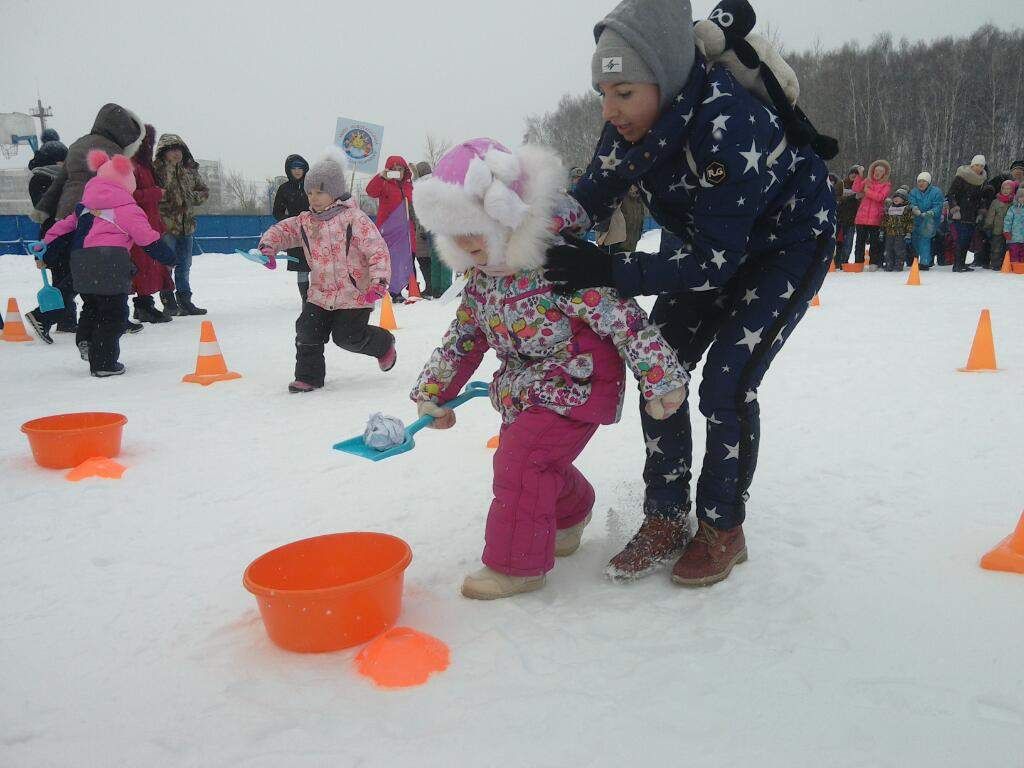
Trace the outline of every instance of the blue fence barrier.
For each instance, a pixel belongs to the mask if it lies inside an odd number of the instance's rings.
[[[262,233],[276,222],[272,216],[230,216],[210,215],[197,217],[197,227],[194,238],[193,254],[231,252],[237,249],[247,250],[256,246]],[[28,254],[26,243],[39,239],[39,226],[26,215],[0,215],[0,254]]]
[[[276,222],[272,216],[247,216],[201,215],[197,217],[197,227],[194,238],[193,254],[232,252],[236,249],[247,250],[256,246],[262,233]],[[26,243],[39,239],[39,226],[26,215],[0,215],[0,254],[28,254]],[[649,216],[644,223],[644,232],[659,227]]]

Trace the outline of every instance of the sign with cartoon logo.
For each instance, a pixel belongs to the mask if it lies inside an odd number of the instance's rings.
[[[334,143],[341,148],[348,158],[354,170],[365,173],[374,174],[378,171],[384,128],[380,125],[344,118],[338,118],[336,127]]]

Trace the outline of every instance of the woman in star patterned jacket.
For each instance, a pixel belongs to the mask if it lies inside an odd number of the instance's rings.
[[[673,570],[673,580],[684,586],[702,586],[722,580],[747,556],[742,526],[759,445],[758,387],[770,364],[802,318],[825,277],[834,244],[836,206],[825,163],[808,146],[790,146],[778,113],[745,89],[724,65],[710,66],[695,47],[689,0],[626,0],[594,28],[598,46],[592,63],[593,85],[602,94],[606,124],[591,166],[571,193],[593,223],[612,213],[631,185],[638,184],[654,218],[664,227],[659,252],[607,255],[581,241],[551,248],[547,276],[570,290],[599,285],[615,286],[622,296],[659,295],[651,317],[691,371],[705,357],[699,408],[707,420],[707,446],[696,495],[699,532],[691,543],[689,522],[692,451],[690,416],[686,403],[673,417],[660,423],[641,413],[647,451],[645,520],[638,534],[609,565],[612,578],[634,578],[645,575],[684,550]]]

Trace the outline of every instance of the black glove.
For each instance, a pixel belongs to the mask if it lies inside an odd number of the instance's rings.
[[[555,284],[555,292],[565,295],[584,288],[597,287],[614,287],[614,256],[606,252],[591,242],[563,234],[564,243],[551,246],[547,251],[544,272],[545,278]]]

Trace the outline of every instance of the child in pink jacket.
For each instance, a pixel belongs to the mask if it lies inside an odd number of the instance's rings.
[[[119,360],[119,340],[128,324],[128,296],[133,291],[132,278],[134,270],[129,251],[136,243],[150,256],[163,264],[172,265],[176,260],[133,197],[137,185],[131,160],[121,155],[109,156],[101,150],[92,150],[87,157],[88,167],[97,174],[85,186],[81,202],[74,212],[51,227],[42,242],[47,246],[62,237],[72,239],[70,262],[74,288],[83,298],[83,308],[79,321],[76,340],[82,358],[89,361],[92,375],[100,378],[121,375],[127,370]],[[36,251],[37,260],[46,252],[41,245]]]
[[[665,419],[682,405],[689,377],[669,345],[634,300],[623,300],[611,289],[591,289],[560,296],[542,274],[546,248],[552,240],[556,209],[567,179],[559,160],[547,149],[528,146],[514,154],[493,139],[475,139],[455,147],[440,160],[432,176],[415,184],[417,212],[424,227],[435,235],[441,258],[456,272],[468,271],[468,280],[456,318],[427,363],[411,395],[421,413],[434,416],[433,427],[444,429],[455,424],[454,412],[442,406],[459,394],[489,348],[494,350],[502,364],[490,387],[491,402],[504,419],[494,461],[493,499],[487,519],[482,569],[465,577],[461,593],[475,599],[501,598],[541,588],[556,556],[572,554],[578,547],[596,497],[592,486],[573,464],[599,426],[619,419],[625,383],[624,359],[638,380],[650,415]]]
[[[324,353],[325,344],[330,338],[342,349],[376,358],[382,371],[391,371],[397,359],[394,338],[390,332],[368,324],[374,304],[384,297],[391,274],[388,247],[373,222],[359,209],[348,190],[348,165],[344,154],[333,146],[307,173],[304,183],[311,209],[279,222],[264,233],[258,250],[267,258],[267,268],[276,268],[275,254],[281,250],[303,248],[310,269],[308,293],[296,325],[296,355],[295,378],[288,388],[291,393],[306,393],[323,387],[326,373]]]
[[[855,261],[862,264],[865,260],[865,246],[869,247],[870,261],[869,271],[877,271],[884,259],[881,243],[881,227],[885,211],[885,202],[892,188],[890,164],[884,160],[876,160],[869,168],[867,176],[863,176],[854,182],[853,189],[861,203],[856,216],[856,242]]]

